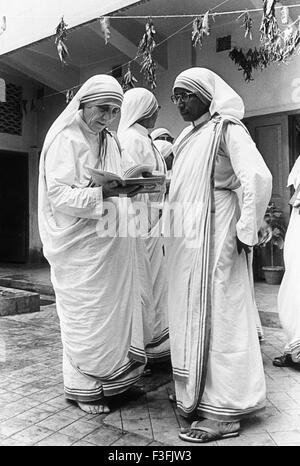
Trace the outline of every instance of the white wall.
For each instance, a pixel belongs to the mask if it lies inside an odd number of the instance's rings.
[[[297,54],[291,58],[288,64],[273,64],[264,70],[255,71],[253,75],[254,80],[248,84],[244,79],[243,74],[228,56],[228,51],[216,53],[216,37],[221,37],[232,34],[232,46],[242,47],[246,50],[260,45],[259,40],[258,21],[253,31],[253,41],[244,38],[244,29],[231,21],[229,25],[213,27],[210,35],[204,38],[202,49],[198,47],[192,51],[191,40],[191,30],[189,29],[185,32],[177,35],[168,41],[168,58],[169,68],[164,72],[158,73],[158,85],[155,92],[162,107],[156,126],[168,127],[176,136],[185,125],[170,99],[173,83],[178,73],[192,66],[206,67],[214,71],[218,74],[241,95],[245,103],[246,117],[294,110],[300,109],[300,55]]]

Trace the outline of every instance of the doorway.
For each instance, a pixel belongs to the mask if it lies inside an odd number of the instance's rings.
[[[0,150],[0,160],[1,164],[0,177],[0,262],[23,263],[27,261],[28,257],[28,246],[29,234],[28,230],[29,202],[28,163],[28,154],[24,153]]]

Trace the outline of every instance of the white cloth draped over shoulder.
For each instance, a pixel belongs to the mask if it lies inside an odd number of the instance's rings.
[[[173,213],[170,217],[170,240],[168,245],[169,311],[171,354],[176,393],[177,405],[183,415],[190,415],[196,408],[199,416],[224,421],[234,421],[263,407],[265,400],[265,380],[257,332],[246,258],[244,251],[239,255],[237,251],[236,238],[251,246],[257,242],[257,234],[271,194],[271,175],[247,130],[241,122],[244,111],[242,99],[221,78],[211,71],[203,68],[193,68],[181,73],[176,79],[173,86],[187,89],[209,102],[209,112],[181,132],[173,147],[175,157],[169,193],[169,202]],[[242,190],[242,203],[240,212],[235,190],[240,186]]]
[[[293,186],[295,190],[294,202],[286,234],[284,246],[284,256],[285,272],[280,287],[278,295],[278,308],[280,321],[287,338],[287,343],[285,347],[285,353],[291,355],[294,362],[300,362],[300,296],[299,281],[300,251],[298,246],[300,231],[300,211],[299,207],[300,203],[300,155],[294,165],[288,178],[288,182],[287,186]]]
[[[164,140],[156,140],[153,142],[155,146],[159,151],[165,160],[173,151],[173,147],[172,143],[169,142]]]
[[[161,236],[161,213],[164,197],[164,189],[162,192],[136,195],[133,204],[139,213],[138,218],[141,227],[140,232],[141,237],[139,263],[141,273],[142,293],[143,297],[147,297],[149,318],[153,325],[153,338],[146,348],[146,353],[149,361],[155,362],[168,358],[170,353],[169,344],[167,298],[166,268],[163,245],[163,240]],[[122,148],[122,161],[125,169],[136,164],[147,164],[154,170],[166,174],[166,169],[164,159],[153,143],[147,129],[138,123],[142,119],[152,116],[158,107],[157,100],[151,92],[143,88],[134,88],[125,93],[121,112],[121,116],[117,134]],[[151,301],[152,305],[148,306]]]
[[[144,332],[142,316],[140,286],[137,267],[136,239],[118,235],[127,214],[129,199],[111,198],[104,201],[101,187],[90,187],[90,176],[87,167],[97,167],[122,175],[121,156],[115,138],[105,129],[100,134],[92,132],[82,118],[82,112],[79,108],[80,102],[101,99],[104,104],[121,105],[123,95],[121,87],[114,78],[104,75],[97,75],[86,82],[51,127],[46,137],[40,160],[39,193],[39,227],[45,255],[51,266],[51,279],[55,290],[57,310],[59,316],[64,353],[64,385],[67,398],[83,401],[95,400],[104,395],[111,395],[124,391],[141,376],[146,359],[144,348]],[[110,218],[110,228],[115,234],[108,236],[106,226],[108,214]]]

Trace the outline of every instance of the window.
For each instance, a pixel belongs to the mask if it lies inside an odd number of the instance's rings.
[[[6,102],[0,102],[0,133],[4,133],[14,135],[22,135],[22,87],[11,83],[6,84]]]

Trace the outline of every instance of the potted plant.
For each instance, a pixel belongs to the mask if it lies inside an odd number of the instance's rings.
[[[274,257],[276,249],[283,250],[284,242],[286,231],[286,227],[282,211],[277,208],[274,202],[270,202],[267,208],[264,218],[264,223],[259,233],[259,240],[258,247],[268,247],[270,260],[270,265],[266,265],[262,267],[266,283],[271,284],[280,284],[284,271],[284,267],[281,265],[274,265]]]

